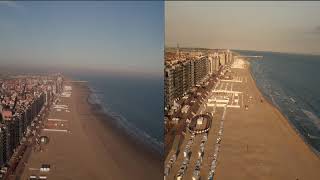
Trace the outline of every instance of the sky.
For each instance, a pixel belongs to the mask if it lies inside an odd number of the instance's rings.
[[[178,42],[180,47],[226,48],[230,49],[267,51],[308,54],[320,54],[320,2],[305,2],[301,1],[290,2],[286,1],[278,2],[221,2],[174,2],[170,1],[165,3],[165,46],[177,46]]]
[[[0,66],[18,66],[42,68],[47,68],[82,69],[93,71],[126,72],[157,74],[162,74],[163,64],[164,30],[164,2],[122,2],[100,1],[88,2],[90,1],[63,1],[41,2],[33,1],[19,2],[0,1]]]

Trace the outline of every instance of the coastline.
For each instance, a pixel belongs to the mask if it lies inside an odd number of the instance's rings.
[[[279,180],[288,179],[302,179],[315,180],[320,177],[319,171],[320,167],[320,162],[318,157],[301,138],[299,134],[294,130],[285,117],[276,107],[272,105],[259,89],[252,75],[248,65],[245,69],[234,69],[233,72],[243,79],[242,83],[234,84],[233,89],[243,92],[242,102],[249,107],[247,111],[243,107],[238,109],[230,108],[227,110],[226,117],[224,124],[224,133],[221,145],[216,172],[216,179],[240,179],[238,180],[257,179]],[[216,139],[215,131],[218,131],[213,128],[213,132],[209,133],[207,147],[208,152],[213,151],[211,139]],[[204,177],[208,171],[209,167],[203,166]],[[203,158],[211,158],[210,153]]]
[[[249,72],[252,79],[255,83],[255,85],[258,90],[260,94],[268,104],[274,108],[279,114],[282,118],[286,120],[286,121],[299,137],[305,144],[306,145],[307,145],[311,152],[312,151],[320,160],[320,152],[316,150],[313,146],[309,144],[307,140],[299,131],[287,116],[282,112],[280,107],[276,106],[263,92],[257,84],[255,76],[254,76],[252,71],[250,62],[248,61],[247,61],[250,67],[249,68]]]
[[[82,86],[78,84],[77,85],[73,84],[73,86],[77,86],[76,88],[83,88],[84,92],[86,95],[86,101],[88,104],[92,115],[96,117],[97,122],[104,130],[109,132],[113,135],[115,140],[119,143],[123,143],[123,148],[119,149],[119,154],[124,153],[128,154],[131,150],[132,159],[128,159],[122,162],[121,168],[123,168],[125,173],[125,169],[136,169],[131,172],[139,172],[139,175],[135,177],[132,175],[127,174],[127,178],[134,179],[148,179],[156,177],[161,177],[162,169],[162,157],[160,153],[146,144],[141,140],[136,137],[131,137],[128,133],[124,132],[125,130],[116,123],[117,119],[108,114],[103,110],[103,106],[101,104],[93,103],[89,100],[92,91],[88,85],[82,85],[84,87],[78,87]],[[97,133],[103,133],[102,131]]]
[[[136,127],[131,123],[130,123],[120,114],[115,113],[111,110],[107,109],[101,101],[97,94],[96,94],[94,89],[88,85],[86,85],[89,92],[88,91],[87,103],[91,105],[92,109],[96,112],[98,116],[102,116],[104,115],[109,118],[111,118],[109,122],[105,121],[101,121],[107,125],[110,125],[117,129],[117,131],[124,132],[129,140],[132,141],[136,141],[142,146],[149,152],[149,151],[153,154],[157,155],[162,156],[163,152],[163,147],[161,147],[161,143],[144,132],[143,132]]]

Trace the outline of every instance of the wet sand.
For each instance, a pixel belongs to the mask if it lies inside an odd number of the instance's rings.
[[[58,112],[53,109],[50,113],[49,118],[57,118],[69,120],[65,125],[71,133],[59,132],[51,132],[43,131],[41,135],[47,135],[50,139],[49,144],[45,146],[43,152],[32,152],[28,163],[23,174],[22,179],[26,179],[32,174],[38,175],[42,174],[46,174],[49,179],[75,179],[80,180],[82,179],[109,180],[120,179],[118,180],[135,179],[162,179],[163,167],[163,163],[161,155],[152,151],[139,142],[129,137],[110,122],[114,121],[102,112],[100,106],[89,104],[87,99],[90,92],[87,86],[79,83],[72,83],[72,96],[69,98],[62,98],[61,104],[68,104],[71,112]],[[44,163],[52,164],[50,173],[40,173],[36,170],[32,170],[32,168],[38,169]]]

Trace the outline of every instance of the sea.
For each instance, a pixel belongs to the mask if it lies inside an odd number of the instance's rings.
[[[286,116],[292,126],[300,135],[303,139],[311,148],[315,153],[319,155],[320,149],[320,69],[320,55],[313,55],[295,54],[271,52],[235,50],[242,55],[253,56],[263,56],[263,59],[255,58],[250,58],[250,64],[251,72],[255,80],[258,87],[265,97]]]
[[[91,91],[89,102],[101,105],[105,113],[114,117],[115,122],[125,133],[138,139],[153,150],[163,154],[163,147],[164,149],[163,140],[164,137],[163,132],[163,118],[164,114],[163,105],[164,94],[163,89],[163,77],[151,76],[147,77],[134,75],[135,76],[125,75],[121,75],[86,73],[70,73],[69,76],[76,80],[88,81],[88,85]]]

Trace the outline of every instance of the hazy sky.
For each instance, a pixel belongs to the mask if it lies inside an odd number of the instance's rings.
[[[290,52],[303,53],[320,54],[320,2],[169,2],[165,2],[165,44],[168,46],[176,46],[178,42],[180,46],[191,46],[213,48],[224,48],[250,50],[260,50],[282,52]]]
[[[27,65],[31,66],[40,65],[38,66],[47,65],[54,67],[71,67],[93,69],[104,69],[112,71],[139,71],[155,73],[162,73],[163,65],[164,25],[164,2],[109,2],[103,1],[87,2],[83,1],[77,2],[72,1],[68,2],[59,1],[47,2],[14,2],[0,1],[0,65]]]

